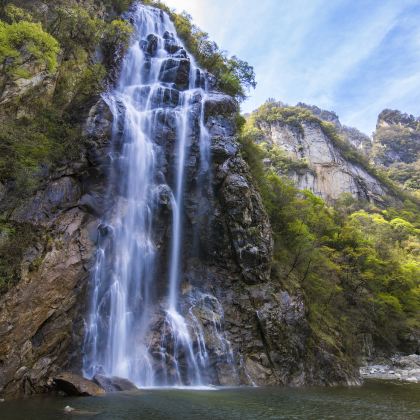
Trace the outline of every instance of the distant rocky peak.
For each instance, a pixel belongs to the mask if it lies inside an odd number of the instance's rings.
[[[410,114],[404,113],[398,110],[385,109],[379,114],[377,122],[377,129],[380,127],[386,127],[396,125],[403,126],[414,129],[418,129],[420,122],[420,117],[417,118]]]
[[[335,112],[331,111],[324,110],[314,105],[309,105],[302,102],[300,102],[295,106],[306,109],[312,112],[313,115],[324,121],[326,121],[334,124],[338,129],[342,127],[341,123],[338,116]]]
[[[387,167],[398,165],[403,165],[398,168],[394,168],[391,178],[404,185],[413,177],[417,178],[418,168],[420,156],[420,118],[397,110],[385,109],[379,114],[376,129],[373,138],[373,148],[371,157],[375,164]],[[418,180],[415,183],[415,189],[418,189]]]

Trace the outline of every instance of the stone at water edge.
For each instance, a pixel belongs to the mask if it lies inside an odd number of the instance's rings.
[[[138,389],[136,385],[127,379],[114,376],[108,377],[103,375],[97,374],[93,378],[93,382],[100,386],[107,392],[129,391]]]
[[[79,375],[72,373],[68,372],[64,372],[53,378],[53,379],[57,389],[62,391],[69,395],[74,396],[97,396],[105,394],[105,390],[101,387],[92,381],[86,379]]]
[[[76,410],[72,407],[68,406],[67,405],[64,409],[65,414],[66,413],[70,413]]]

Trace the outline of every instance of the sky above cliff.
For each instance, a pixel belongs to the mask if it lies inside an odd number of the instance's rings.
[[[244,112],[252,111],[270,97],[292,105],[302,101],[337,113],[344,124],[356,127],[369,134],[374,130],[378,113],[385,108],[398,109],[418,116],[420,112],[420,6],[419,0],[257,0],[163,0],[178,11],[185,10],[192,15],[195,23],[210,34],[222,49],[247,61],[255,68],[258,85],[255,91],[250,91],[250,98],[241,106]]]

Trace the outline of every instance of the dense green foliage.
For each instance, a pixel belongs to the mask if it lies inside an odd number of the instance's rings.
[[[286,289],[304,294],[314,336],[352,357],[358,356],[364,335],[370,334],[378,348],[397,349],[403,346],[411,331],[420,329],[420,213],[415,205],[409,202],[404,206],[382,210],[366,203],[358,202],[345,193],[332,207],[308,191],[298,191],[287,178],[281,178],[269,151],[258,137],[260,130],[248,122],[242,129],[243,154],[249,165],[260,190],[271,222],[275,243],[272,277]],[[277,120],[279,117],[300,124],[295,112],[284,109],[268,116]],[[268,158],[272,165],[264,164]]]
[[[239,101],[245,100],[248,89],[256,87],[255,75],[253,67],[246,62],[235,56],[228,57],[225,51],[221,50],[215,42],[210,39],[208,34],[193,24],[191,16],[186,13],[176,13],[159,1],[153,0],[143,0],[144,3],[158,7],[166,11],[174,23],[179,37],[183,40],[188,50],[195,58],[200,66],[210,72],[216,77],[219,89],[228,94],[233,96]]]
[[[39,86],[24,90],[6,104],[1,115],[3,129],[0,135],[0,182],[14,184],[13,196],[22,196],[32,190],[46,170],[78,156],[78,150],[83,145],[81,141],[81,130],[78,121],[86,108],[104,87],[103,82],[107,72],[105,64],[93,61],[92,57],[98,45],[103,47],[104,52],[112,55],[116,47],[127,43],[132,28],[123,20],[105,21],[97,17],[98,11],[93,1],[83,7],[71,2],[57,1],[50,7],[48,16],[41,15],[37,9],[32,10],[29,3],[27,11],[10,3],[0,12],[6,21],[0,22],[0,78],[3,83],[3,89],[13,87],[15,82],[22,78],[33,77],[43,70],[50,72],[46,83],[49,88]],[[61,59],[57,61],[59,52]]]
[[[34,65],[46,69],[51,72],[55,71],[57,64],[57,55],[59,51],[59,44],[55,38],[43,30],[41,24],[25,21],[15,22],[10,24],[0,21],[0,62],[1,74],[3,77],[2,86],[14,77],[29,77],[31,74],[26,67],[29,65]]]

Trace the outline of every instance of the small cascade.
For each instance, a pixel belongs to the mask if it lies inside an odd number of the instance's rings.
[[[109,183],[108,202],[113,204],[98,229],[98,249],[92,279],[90,311],[86,324],[83,367],[85,376],[92,377],[97,373],[128,378],[139,386],[199,386],[217,383],[213,371],[216,360],[234,368],[234,355],[223,331],[223,308],[214,296],[195,291],[180,298],[183,279],[183,245],[185,241],[185,184],[192,147],[199,148],[196,193],[205,195],[202,190],[211,190],[210,136],[205,125],[204,104],[209,93],[205,73],[201,71],[183,47],[167,14],[156,8],[136,4],[127,17],[135,28],[129,49],[123,61],[119,80],[114,89],[103,96],[113,115],[112,169]],[[157,220],[165,211],[169,212],[167,238]]]

